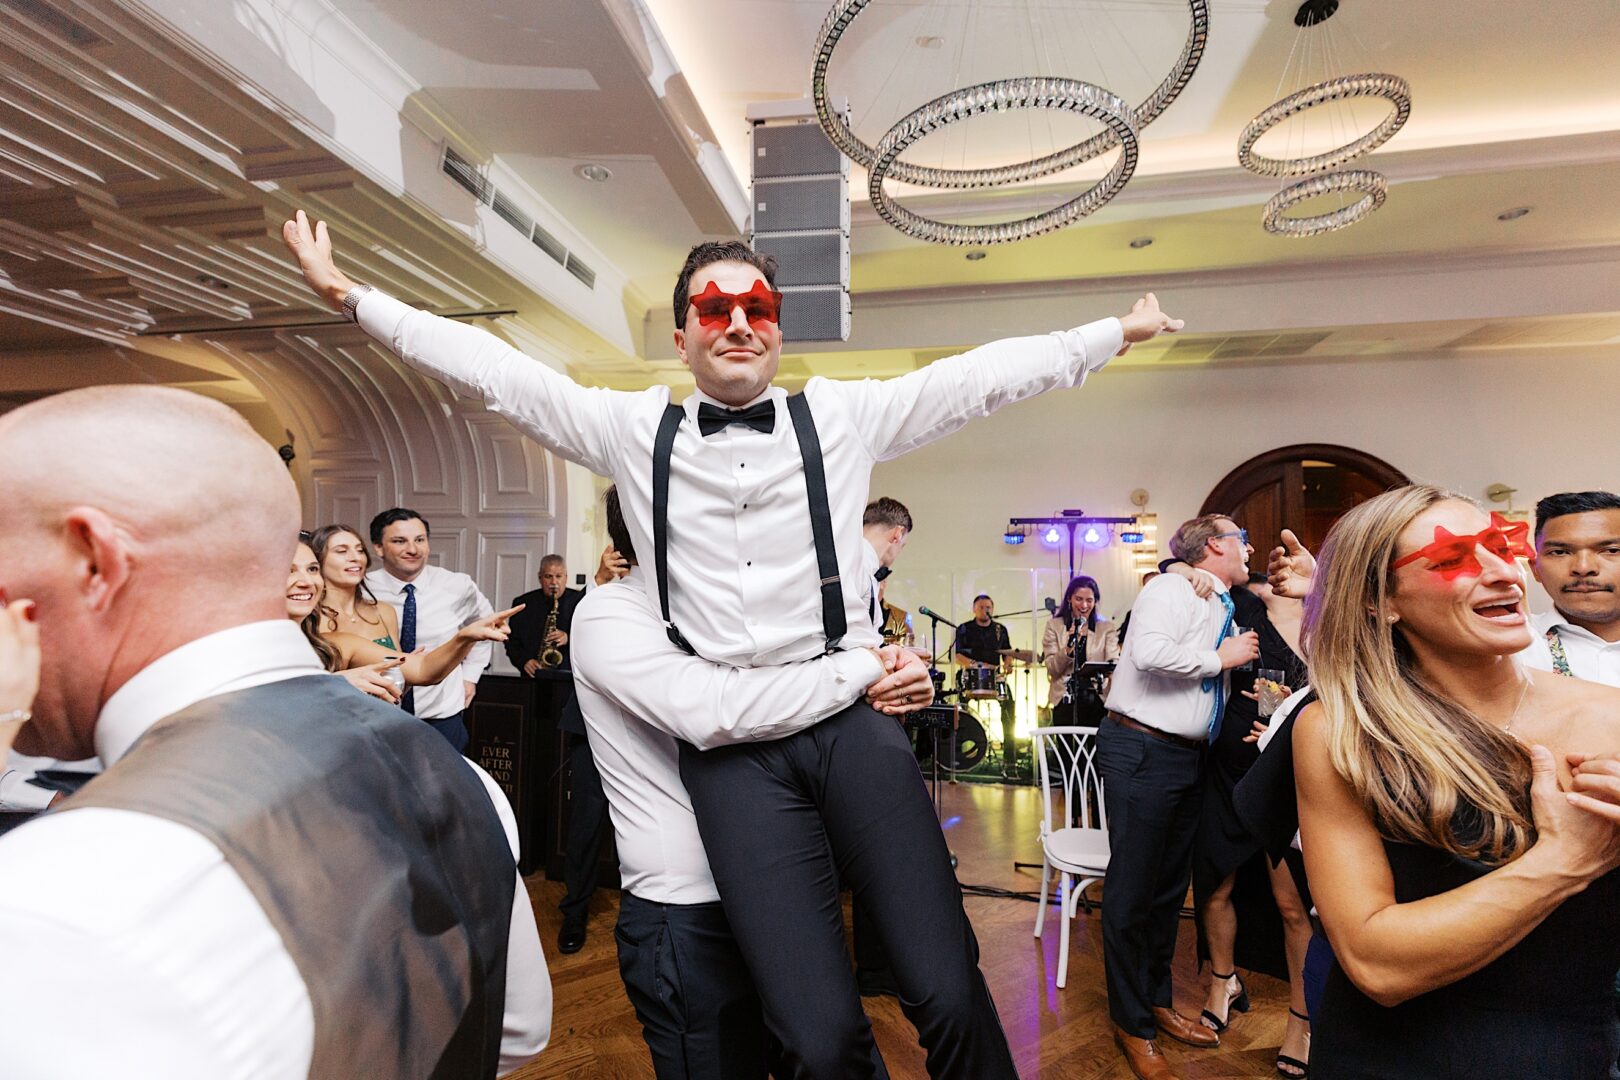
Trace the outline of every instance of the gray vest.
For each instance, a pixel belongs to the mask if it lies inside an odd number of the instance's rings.
[[[189,826],[215,844],[258,900],[302,976],[313,1006],[315,1036],[310,1078],[388,1077],[392,1080],[468,1080],[496,1075],[502,1030],[508,932],[516,877],[510,847],[485,787],[442,737],[425,723],[357,692],[340,679],[316,674],[207,699],[154,725],[119,762],[62,805],[59,812],[94,806],[142,812]]]

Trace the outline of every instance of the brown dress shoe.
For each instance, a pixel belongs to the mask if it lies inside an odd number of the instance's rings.
[[[1114,1038],[1133,1074],[1140,1080],[1179,1080],[1154,1041],[1131,1036],[1116,1027],[1114,1033]]]
[[[1208,1027],[1177,1012],[1172,1008],[1157,1007],[1152,1010],[1155,1021],[1161,1033],[1189,1045],[1200,1048],[1214,1048],[1220,1045],[1219,1035]]]

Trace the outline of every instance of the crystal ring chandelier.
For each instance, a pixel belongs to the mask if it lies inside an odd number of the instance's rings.
[[[1409,117],[1411,106],[1410,88],[1406,80],[1392,74],[1371,73],[1339,77],[1306,88],[1274,103],[1251,120],[1243,130],[1238,146],[1238,162],[1251,172],[1265,176],[1298,176],[1335,168],[1376,149],[1399,131]],[[1391,102],[1393,110],[1370,132],[1340,147],[1312,156],[1293,159],[1270,158],[1254,153],[1253,146],[1267,131],[1291,117],[1320,104],[1354,97],[1379,97]]]
[[[955,246],[1014,242],[1053,231],[1095,211],[1115,196],[1133,174],[1138,155],[1137,124],[1128,105],[1110,90],[1078,80],[1051,78],[1018,78],[987,83],[954,91],[923,105],[898,121],[880,141],[869,168],[869,195],[879,214],[896,229],[921,240]],[[1075,198],[1039,215],[1004,223],[973,225],[938,222],[903,208],[882,187],[886,178],[893,176],[900,155],[919,140],[952,123],[986,113],[1030,108],[1067,110],[1097,119],[1106,125],[1108,139],[1122,148],[1116,164],[1099,182]]]
[[[1087,140],[1057,152],[1016,165],[981,169],[949,169],[919,166],[895,161],[887,171],[890,178],[900,182],[942,189],[967,189],[1007,185],[1052,175],[1106,153],[1120,143],[1117,133],[1110,128]],[[871,0],[837,0],[817,36],[812,76],[812,97],[820,125],[832,143],[857,164],[870,169],[879,152],[856,137],[845,119],[830,106],[825,77],[838,41]],[[1208,33],[1208,0],[1187,0],[1192,26],[1179,58],[1165,79],[1134,111],[1136,130],[1146,127],[1174,101],[1191,78],[1206,48]],[[1004,81],[1015,83],[1027,81],[1017,79]]]
[[[1382,174],[1369,170],[1352,170],[1314,176],[1284,188],[1268,201],[1262,215],[1263,228],[1274,234],[1295,237],[1310,237],[1337,230],[1354,223],[1376,211],[1384,202],[1386,195],[1386,181]],[[1285,216],[1287,210],[1307,199],[1344,190],[1362,192],[1362,198],[1326,214],[1297,218]]]

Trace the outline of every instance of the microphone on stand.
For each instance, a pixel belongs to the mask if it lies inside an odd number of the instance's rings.
[[[918,610],[919,613],[932,619],[937,622],[941,622],[954,627],[958,624],[939,615],[926,606],[919,605]]]

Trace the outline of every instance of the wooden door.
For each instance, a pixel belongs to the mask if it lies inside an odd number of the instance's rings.
[[[1257,554],[1251,565],[1254,570],[1262,570],[1266,553],[1280,542],[1280,530],[1290,528],[1310,550],[1317,551],[1330,528],[1346,510],[1375,495],[1409,482],[1403,473],[1387,463],[1351,448],[1326,444],[1300,444],[1266,452],[1238,466],[1217,484],[1205,501],[1201,513],[1228,513],[1239,526],[1247,529]]]

